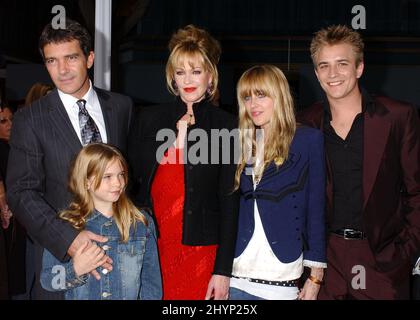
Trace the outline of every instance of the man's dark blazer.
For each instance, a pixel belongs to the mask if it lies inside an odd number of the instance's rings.
[[[409,269],[411,264],[418,256],[420,249],[420,124],[414,108],[404,103],[385,97],[374,97],[366,94],[367,102],[373,105],[372,112],[368,109],[364,114],[363,174],[362,222],[371,248],[379,269],[394,278],[399,276],[398,273],[405,268]],[[317,103],[300,114],[298,118],[300,122],[323,130],[324,108],[321,103]],[[333,204],[333,189],[331,168],[327,160],[327,221],[331,221]]]
[[[9,156],[7,182],[7,197],[12,211],[27,230],[30,237],[43,247],[48,249],[55,256],[62,261],[65,257],[68,249],[78,232],[68,224],[55,217],[58,211],[67,207],[71,198],[67,188],[69,167],[76,154],[81,150],[82,145],[73,127],[56,88],[48,95],[17,112],[14,117],[10,142],[11,149]],[[131,99],[125,96],[95,88],[102,109],[107,135],[107,143],[117,147],[123,152],[125,151],[129,126],[132,110],[132,104]]]

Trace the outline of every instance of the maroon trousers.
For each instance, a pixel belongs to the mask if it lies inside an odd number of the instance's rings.
[[[327,260],[328,266],[324,278],[325,282],[320,291],[318,299],[323,300],[366,299],[384,300],[397,299],[409,299],[409,290],[410,266],[403,264],[400,270],[395,270],[391,273],[380,272],[378,269],[367,239],[359,240],[347,240],[335,234],[331,234],[328,239],[327,254]]]

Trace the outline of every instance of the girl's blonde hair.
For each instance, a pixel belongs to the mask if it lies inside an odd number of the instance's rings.
[[[265,167],[272,161],[279,167],[288,157],[290,145],[295,134],[296,128],[293,99],[291,95],[287,79],[280,69],[272,65],[260,65],[251,68],[244,72],[237,84],[237,98],[239,105],[239,118],[240,140],[241,151],[235,177],[235,190],[239,189],[240,177],[247,163],[253,165],[255,170],[255,157],[257,153],[256,132],[256,128],[252,120],[245,107],[245,98],[253,94],[258,95],[262,94],[272,99],[274,104],[268,132],[264,132],[265,137],[264,141],[263,158],[258,171],[260,179]]]
[[[217,97],[218,83],[218,74],[217,65],[219,61],[221,53],[221,47],[218,41],[211,36],[206,30],[198,28],[193,25],[187,25],[187,26],[178,30],[172,36],[168,45],[170,53],[166,66],[166,81],[168,89],[172,94],[177,95],[179,94],[174,82],[175,69],[180,65],[183,65],[185,61],[190,61],[196,58],[198,59],[206,71],[210,73],[212,77],[212,81],[211,86],[208,91],[209,100],[212,101]],[[194,68],[198,66],[190,66]]]
[[[117,160],[121,165],[123,169],[125,186],[127,185],[128,178],[128,166],[122,154],[114,147],[100,143],[94,143],[86,146],[79,152],[71,167],[69,181],[69,189],[73,196],[69,208],[60,212],[59,217],[67,221],[77,229],[84,229],[87,219],[94,209],[94,203],[91,195],[88,189],[88,182],[93,181],[91,187],[94,191],[100,186],[103,176],[108,165]],[[145,217],[134,205],[127,197],[124,190],[117,201],[113,205],[113,216],[120,232],[122,241],[127,242],[129,238],[130,226],[136,227],[136,221],[140,221],[147,226],[147,221]]]

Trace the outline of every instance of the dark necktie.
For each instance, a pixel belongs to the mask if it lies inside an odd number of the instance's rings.
[[[77,105],[79,106],[79,127],[80,125],[82,144],[85,145],[95,142],[102,142],[101,136],[98,128],[96,124],[92,118],[89,114],[85,107],[86,101],[82,99],[77,101]]]

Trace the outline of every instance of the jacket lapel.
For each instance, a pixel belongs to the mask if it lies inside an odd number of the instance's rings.
[[[326,211],[330,214],[332,214],[333,210],[333,188],[332,171],[330,159],[328,158],[328,154],[326,153],[325,155],[327,180],[326,187],[326,191],[327,205],[329,209],[329,210]],[[322,110],[320,119],[317,119],[318,127],[320,131],[324,132],[325,119],[324,112]]]
[[[328,157],[328,156],[327,152],[325,156],[326,162],[326,173],[327,177],[326,182],[326,195],[327,205],[329,209],[327,212],[328,214],[332,214],[333,210],[333,188],[332,169],[330,161]],[[320,131],[324,132],[324,128],[325,118],[324,114],[323,107],[321,104],[318,108],[322,110],[319,112],[317,117],[313,120],[315,125],[315,127],[320,129]]]
[[[367,202],[372,191],[381,162],[385,148],[387,143],[391,125],[383,116],[388,113],[387,109],[380,104],[376,103],[374,113],[365,112],[364,121],[364,132],[363,177],[363,211],[366,206]]]
[[[80,141],[76,133],[70,120],[63,104],[58,94],[57,89],[55,89],[47,96],[48,110],[50,116],[50,120],[53,127],[55,127],[56,131],[71,149],[73,152],[77,153],[82,146]]]
[[[110,95],[106,92],[98,88],[94,87],[95,92],[96,91],[101,108],[105,124],[106,131],[107,135],[107,144],[116,144],[118,141],[118,132],[117,128],[118,124],[117,121],[111,121],[116,119],[115,110],[112,106],[110,99]]]

